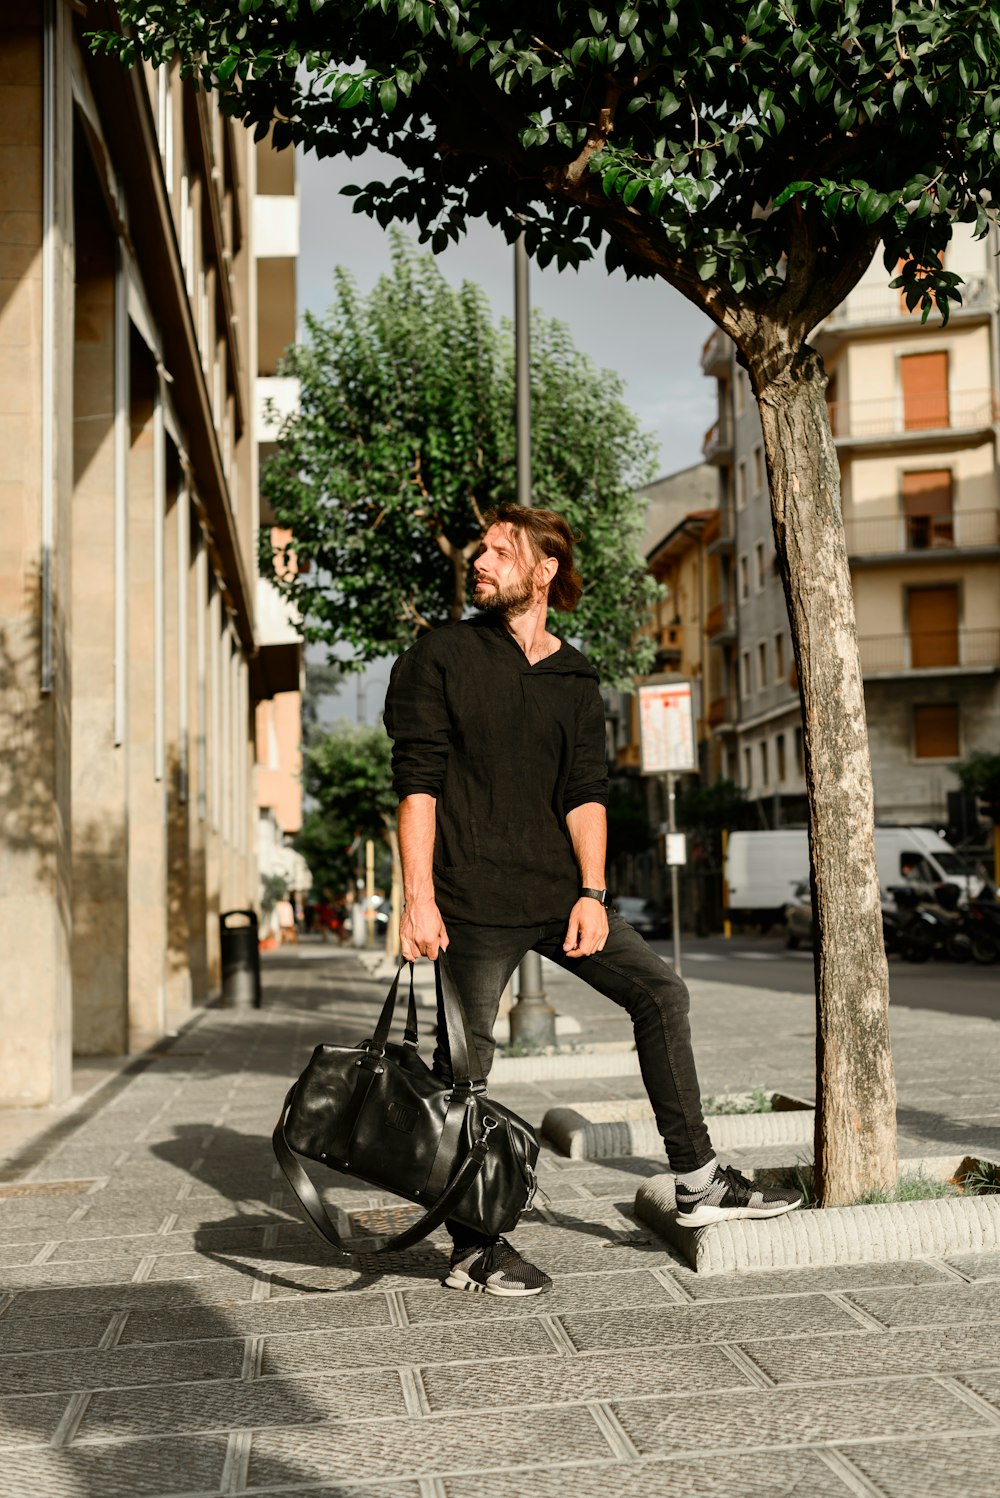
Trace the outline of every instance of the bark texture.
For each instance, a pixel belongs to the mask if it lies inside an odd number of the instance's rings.
[[[849,1203],[868,1190],[896,1180],[895,1084],[888,1025],[888,974],[882,934],[879,885],[874,846],[874,800],[853,596],[840,499],[839,469],[825,402],[826,378],[820,357],[806,345],[771,378],[775,361],[763,360],[751,369],[760,411],[771,487],[774,534],[787,604],[802,701],[805,769],[810,815],[811,874],[816,928],[817,1043],[816,1168],[819,1201],[824,1207]]]

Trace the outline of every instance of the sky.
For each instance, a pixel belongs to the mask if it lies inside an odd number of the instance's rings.
[[[626,383],[626,398],[642,424],[659,439],[659,474],[668,474],[700,461],[702,437],[716,417],[716,382],[701,376],[699,352],[712,327],[707,318],[671,287],[660,281],[627,281],[621,270],[608,274],[600,258],[574,272],[531,266],[530,295],[532,305],[569,325],[575,343],[601,367],[616,370]],[[345,266],[364,293],[390,265],[388,235],[373,219],[352,212],[352,200],[339,195],[342,186],[398,176],[400,167],[371,151],[364,157],[318,160],[311,154],[298,157],[302,233],[297,277],[299,311],[323,312],[332,299],[334,266]],[[445,276],[454,284],[473,279],[484,288],[497,316],[513,316],[513,251],[498,231],[476,221],[465,238],[436,257]],[[360,695],[353,679],[335,699],[324,703],[323,720],[345,718],[358,722],[361,707],[369,724],[375,722],[383,704],[387,667],[373,667],[370,684]]]

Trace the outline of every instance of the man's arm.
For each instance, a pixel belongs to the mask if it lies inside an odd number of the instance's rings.
[[[398,817],[398,834],[403,879],[404,909],[400,925],[401,948],[404,959],[411,962],[425,956],[433,960],[448,946],[448,936],[435,899],[432,868],[435,837],[436,798],[428,794],[417,793],[406,796],[400,803]]]
[[[575,807],[566,814],[566,823],[579,870],[581,887],[603,889],[606,882],[605,868],[607,835],[607,819],[604,804],[589,802]],[[609,934],[607,912],[598,901],[590,897],[581,897],[572,908],[563,949],[569,957],[579,958],[603,949]]]

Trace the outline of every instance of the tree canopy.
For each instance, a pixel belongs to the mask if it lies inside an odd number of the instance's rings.
[[[278,588],[299,610],[307,640],[349,645],[358,664],[401,651],[422,631],[463,617],[471,562],[488,508],[515,491],[514,351],[509,326],[496,327],[484,292],[472,283],[452,289],[429,255],[419,255],[398,232],[392,244],[392,269],[365,298],[343,270],[336,271],[336,300],[324,318],[306,314],[304,341],[289,352],[283,369],[300,380],[300,409],[282,429],[277,452],[264,469],[262,487],[278,525],[291,534],[276,554],[269,534],[262,533],[262,560]],[[560,511],[581,536],[578,557],[586,588],[576,613],[552,621],[557,632],[581,641],[604,676],[614,682],[649,667],[653,642],[635,633],[658,590],[646,571],[640,548],[644,510],[634,488],[651,474],[651,445],[623,400],[622,382],[577,351],[565,326],[534,314],[532,332],[533,502]]]
[[[237,0],[206,6],[183,0],[118,0],[129,35],[108,40],[128,62],[139,53],[157,62],[180,52],[183,68],[220,93],[225,109],[275,141],[353,157],[373,146],[406,168],[393,181],[365,185],[356,205],[380,219],[413,221],[436,249],[461,234],[470,216],[483,216],[512,238],[523,225],[529,250],[541,263],[576,264],[604,241],[608,265],[671,280],[738,339],[750,337],[760,307],[788,331],[782,352],[789,358],[814,324],[844,298],[882,240],[890,271],[900,262],[910,297],[946,307],[959,288],[939,260],[955,219],[985,231],[1000,189],[1000,13],[988,0],[894,3],[888,0],[631,1],[589,6],[550,0]]]

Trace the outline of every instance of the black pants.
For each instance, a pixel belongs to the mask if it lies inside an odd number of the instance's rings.
[[[678,976],[613,909],[609,913],[609,937],[603,950],[583,958],[568,958],[563,951],[567,920],[526,928],[502,928],[447,922],[449,964],[463,1002],[485,1073],[489,1073],[495,1050],[493,1031],[502,992],[525,954],[533,949],[579,977],[627,1011],[633,1023],[639,1066],[672,1170],[693,1171],[708,1163],[714,1154],[701,1110],[700,1093],[690,1039],[688,990]],[[444,1017],[439,1013],[434,1069],[447,1080],[451,1076]],[[460,1225],[448,1223],[450,1233],[458,1246],[488,1241]]]

